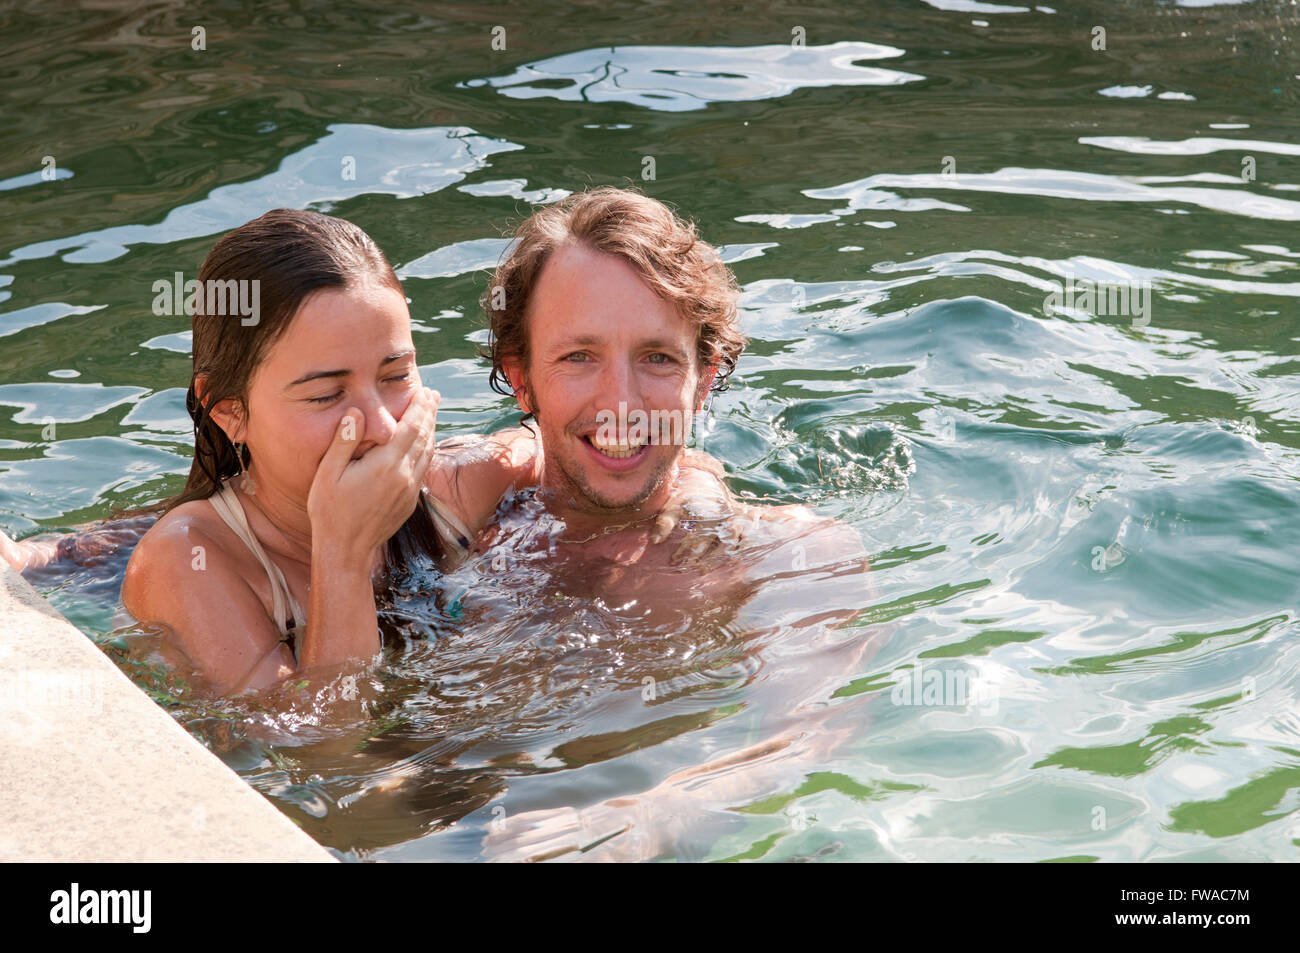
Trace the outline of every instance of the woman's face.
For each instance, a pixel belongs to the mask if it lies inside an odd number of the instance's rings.
[[[259,493],[264,487],[305,503],[320,461],[335,435],[344,412],[354,406],[364,414],[364,428],[352,459],[389,440],[420,383],[411,333],[409,314],[403,294],[389,287],[371,282],[352,288],[323,290],[310,295],[251,376],[248,398],[248,413],[243,439],[249,447]]]

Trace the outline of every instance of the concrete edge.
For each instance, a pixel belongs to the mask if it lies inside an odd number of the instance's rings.
[[[125,676],[94,642],[69,622],[12,569],[0,562],[0,804],[0,862],[333,862],[337,860],[215,756]]]

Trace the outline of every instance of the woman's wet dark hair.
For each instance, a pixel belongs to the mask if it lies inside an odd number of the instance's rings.
[[[232,442],[209,413],[223,400],[233,400],[247,413],[247,395],[253,372],[311,294],[324,289],[342,289],[373,280],[402,293],[400,282],[382,251],[361,228],[345,220],[309,211],[277,208],[224,235],[206,256],[199,273],[199,288],[213,287],[208,282],[257,281],[259,290],[257,321],[246,325],[240,315],[206,313],[207,300],[198,303],[192,318],[193,372],[185,403],[194,423],[195,449],[193,462],[183,491],[160,505],[165,513],[183,503],[212,497],[225,479],[238,475],[252,458],[246,446],[241,461]],[[388,568],[406,571],[411,557],[421,553],[433,559],[440,555],[438,536],[421,491],[419,504],[400,530],[389,541],[386,551]],[[201,399],[196,392],[195,381],[204,377]]]

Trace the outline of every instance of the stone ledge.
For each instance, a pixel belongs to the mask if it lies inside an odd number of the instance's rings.
[[[0,562],[0,793],[0,862],[335,862],[335,858],[212,754],[125,676],[88,637],[73,626],[12,569]]]

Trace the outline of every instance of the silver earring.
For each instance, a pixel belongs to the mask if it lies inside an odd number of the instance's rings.
[[[241,442],[235,442],[234,446],[238,463],[240,468],[240,476],[242,477],[241,488],[246,493],[253,496],[257,491],[257,485],[251,473],[245,468],[243,457],[245,444]]]

